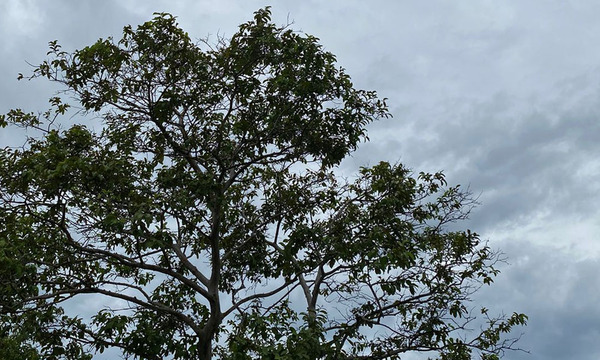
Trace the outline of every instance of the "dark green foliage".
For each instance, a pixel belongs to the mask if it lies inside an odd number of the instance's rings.
[[[480,285],[492,283],[498,256],[471,231],[449,231],[446,225],[465,218],[474,203],[467,192],[447,185],[442,173],[414,175],[403,166],[384,163],[362,169],[351,182],[337,176],[334,168],[366,138],[365,125],[389,114],[386,105],[374,92],[357,90],[331,54],[323,50],[317,39],[272,24],[269,9],[262,9],[229,40],[211,46],[204,42],[194,43],[169,14],[161,14],[136,29],[125,27],[122,40],[105,39],[74,53],[63,52],[57,42],[51,42],[49,56],[32,74],[64,85],[84,113],[94,113],[104,121],[99,132],[78,124],[62,130],[58,124],[70,107],[58,97],[51,98],[51,110],[38,116],[18,109],[0,117],[0,126],[15,125],[40,132],[22,147],[0,150],[0,359],[89,359],[92,353],[118,347],[127,358],[222,359],[399,359],[404,352],[436,351],[441,359],[493,359],[514,344],[501,336],[527,321],[524,315],[495,319],[483,314],[489,325],[477,334],[465,330],[475,316],[469,310],[469,297]],[[99,309],[87,320],[69,314],[67,301],[80,299],[85,293],[123,304]]]

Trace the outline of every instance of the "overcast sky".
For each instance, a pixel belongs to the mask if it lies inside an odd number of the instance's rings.
[[[480,196],[480,204],[466,225],[509,255],[509,262],[495,284],[480,294],[480,299],[490,309],[525,312],[531,318],[520,345],[532,353],[508,353],[506,360],[598,360],[600,355],[600,124],[600,2],[556,0],[470,1],[372,1],[334,0],[327,1],[169,0],[162,1],[0,0],[0,114],[18,106],[32,111],[45,110],[54,89],[43,81],[16,82],[17,73],[30,71],[29,63],[37,64],[44,59],[48,41],[57,39],[67,51],[80,48],[108,35],[120,36],[123,25],[137,25],[151,18],[153,12],[169,12],[177,16],[180,24],[193,38],[229,36],[259,8],[270,4],[277,24],[293,23],[293,28],[317,36],[326,49],[336,54],[340,65],[346,68],[358,88],[375,90],[387,99],[394,117],[369,126],[371,142],[363,145],[344,165],[344,172],[383,160],[403,163],[418,172],[444,170],[450,183],[463,184]],[[13,130],[1,129],[0,147],[14,139]]]

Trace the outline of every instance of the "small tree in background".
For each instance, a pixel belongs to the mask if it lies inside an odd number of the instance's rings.
[[[487,325],[477,332],[465,331],[474,318],[468,298],[499,272],[493,266],[500,258],[471,231],[449,231],[445,225],[465,218],[474,203],[468,192],[447,185],[442,173],[413,175],[406,167],[384,163],[362,168],[351,181],[336,176],[335,169],[366,137],[365,126],[374,120],[390,116],[386,104],[372,91],[356,90],[344,70],[335,65],[335,56],[321,48],[317,39],[272,24],[269,8],[258,11],[232,38],[212,46],[194,43],[169,14],[161,14],[134,30],[128,26],[118,43],[109,38],[73,53],[64,52],[56,42],[50,42],[50,58],[35,69],[31,78],[42,77],[61,84],[84,112],[97,114],[104,124],[98,132],[78,123],[63,130],[59,120],[70,107],[58,97],[51,98],[52,109],[40,116],[15,109],[0,118],[1,127],[9,124],[40,131],[21,148],[5,148],[0,151],[0,357],[4,359],[90,359],[92,353],[118,347],[128,359],[398,359],[406,352],[434,351],[440,359],[495,359],[515,343],[501,336],[527,321],[523,314],[493,319],[482,309]],[[103,308],[88,320],[65,312],[66,301],[80,298],[89,293],[123,305]]]

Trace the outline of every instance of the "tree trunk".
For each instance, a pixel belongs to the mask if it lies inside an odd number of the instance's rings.
[[[212,356],[212,333],[207,333],[202,336],[200,336],[198,343],[198,360],[211,360]]]

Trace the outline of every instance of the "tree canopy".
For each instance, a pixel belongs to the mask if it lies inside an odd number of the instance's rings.
[[[194,42],[170,14],[161,13],[135,29],[127,25],[120,40],[108,38],[71,53],[52,41],[47,59],[25,78],[45,78],[64,86],[64,90],[50,99],[51,110],[38,114],[16,109],[0,117],[0,126],[21,127],[30,134],[24,146],[0,149],[0,359],[89,359],[109,348],[117,348],[129,359],[399,359],[408,352],[427,352],[440,359],[496,359],[515,344],[510,329],[527,321],[524,314],[494,317],[484,308],[474,310],[470,297],[479,287],[493,282],[500,256],[473,232],[448,226],[467,217],[475,201],[467,190],[447,184],[443,173],[415,173],[401,164],[377,163],[346,179],[336,171],[341,161],[367,139],[365,128],[372,121],[390,116],[387,105],[375,92],[355,89],[351,79],[315,37],[273,24],[269,8],[261,9],[229,39]],[[92,296],[104,303],[88,318],[70,311],[69,306]],[[100,129],[80,123],[64,126],[64,117],[92,114],[103,122]],[[480,330],[470,332],[468,324],[481,324]],[[62,101],[66,94],[74,105]]]

